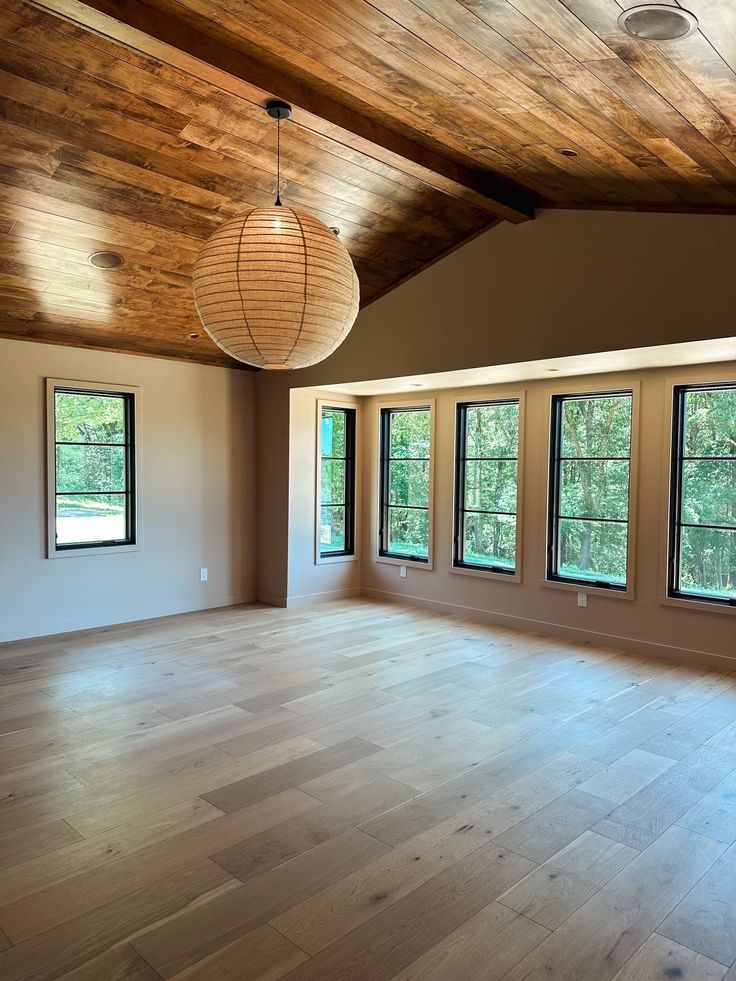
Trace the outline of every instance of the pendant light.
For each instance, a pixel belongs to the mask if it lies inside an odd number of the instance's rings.
[[[277,176],[276,199],[273,207],[251,208],[223,223],[205,243],[194,264],[193,281],[195,304],[205,331],[227,353],[241,362],[271,370],[300,368],[317,363],[332,353],[348,335],[358,313],[359,284],[350,256],[332,229],[314,217],[282,205],[280,197],[280,122],[292,114],[290,105],[274,100],[265,107],[277,126]]]

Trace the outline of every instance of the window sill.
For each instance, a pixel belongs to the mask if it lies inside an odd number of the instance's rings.
[[[570,592],[578,592],[595,595],[596,597],[632,601],[636,598],[633,586],[629,586],[626,590],[615,589],[598,586],[592,583],[588,584],[552,580],[544,578],[540,581],[541,585],[546,588],[558,589]]]
[[[49,547],[47,557],[49,559],[63,559],[87,556],[102,555],[110,555],[120,553],[138,552],[142,550],[142,543],[114,546],[103,546],[95,547],[57,550],[54,546]]]
[[[511,583],[521,583],[522,579],[520,569],[512,574],[506,574],[489,569],[475,569],[456,566],[454,564],[450,566],[450,572],[454,574],[473,577],[483,579],[490,579],[496,581],[501,581]]]
[[[709,602],[695,597],[691,598],[663,596],[660,599],[660,604],[687,611],[695,612],[724,614],[732,616],[736,614],[736,606],[727,605],[716,602]]]
[[[431,554],[427,562],[422,562],[410,559],[397,558],[389,556],[376,555],[373,560],[377,563],[398,566],[402,566],[429,571],[433,571],[433,560]]]
[[[317,555],[315,561],[315,565],[328,565],[358,561],[358,554],[352,554],[350,555],[343,555],[325,556]]]

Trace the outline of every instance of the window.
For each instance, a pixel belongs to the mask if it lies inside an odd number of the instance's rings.
[[[83,388],[49,382],[49,555],[55,555],[99,548],[131,547],[136,545],[135,448],[135,392],[109,388]]]
[[[668,584],[668,595],[675,597],[697,599],[736,606],[736,383],[675,386],[671,482]]]
[[[627,587],[629,506],[633,392],[623,391],[586,395],[553,396],[552,404],[548,547],[548,579],[563,581],[624,591]]]
[[[519,399],[509,399],[495,402],[461,403],[457,405],[456,432],[454,542],[453,565],[458,568],[485,570],[513,576],[517,569],[517,519],[519,420]]]
[[[324,558],[355,555],[355,463],[356,441],[356,409],[322,406],[320,410],[320,491],[319,514],[319,557]]]
[[[379,555],[409,561],[428,563],[430,547],[430,482],[431,410],[429,406],[413,406],[401,408],[381,408],[380,528],[379,533]]]

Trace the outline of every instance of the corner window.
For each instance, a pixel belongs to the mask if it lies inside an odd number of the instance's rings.
[[[595,394],[554,396],[552,400],[547,579],[623,591],[627,588],[629,508],[633,393],[628,391]]]
[[[668,588],[668,596],[736,606],[736,383],[709,385],[675,386],[670,492],[670,510]]]
[[[430,548],[430,484],[431,410],[429,406],[412,406],[399,408],[382,408],[380,418],[380,509],[379,556],[428,564]]]
[[[133,391],[111,390],[102,387],[86,388],[49,383],[48,393],[49,445],[49,556],[93,550],[135,546],[137,539],[135,465],[135,426],[136,396]]]
[[[457,405],[456,428],[454,542],[453,564],[457,568],[482,570],[514,576],[517,569],[518,453],[519,445],[519,399],[489,402],[461,403]]]
[[[355,555],[355,463],[356,441],[356,409],[322,406],[320,413],[320,465],[319,538],[319,557],[324,558]]]

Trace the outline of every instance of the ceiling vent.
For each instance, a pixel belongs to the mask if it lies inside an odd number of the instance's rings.
[[[618,25],[628,34],[639,39],[656,42],[680,40],[692,35],[698,28],[698,21],[694,14],[679,7],[663,4],[643,4],[626,9],[618,18]]]

